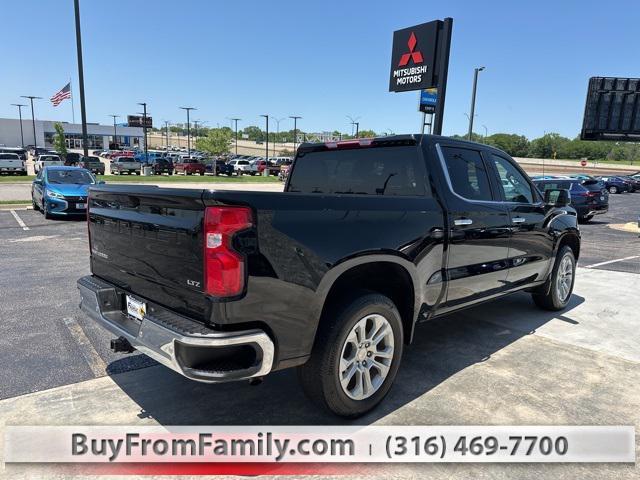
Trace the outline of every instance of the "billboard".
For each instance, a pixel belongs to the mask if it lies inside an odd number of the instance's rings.
[[[633,141],[640,141],[640,78],[592,77],[589,81],[582,128],[580,138],[586,140]]]
[[[148,116],[146,116],[146,125],[143,125],[143,116],[135,115],[128,115],[127,119],[129,120],[127,122],[129,127],[142,127],[146,126],[146,128],[152,128],[153,124],[152,123],[152,117]]]

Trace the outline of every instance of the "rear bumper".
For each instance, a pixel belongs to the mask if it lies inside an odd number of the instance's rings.
[[[149,302],[148,314],[140,321],[128,316],[123,309],[125,292],[113,285],[94,276],[86,276],[79,279],[77,283],[81,298],[80,308],[91,318],[103,327],[115,335],[126,338],[133,347],[169,368],[192,380],[208,383],[217,383],[264,376],[271,371],[274,359],[274,344],[267,334],[259,329],[231,332],[220,332],[212,330],[197,322],[164,309]]]

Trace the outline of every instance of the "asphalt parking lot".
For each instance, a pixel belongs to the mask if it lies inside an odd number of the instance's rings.
[[[521,294],[428,323],[418,330],[415,344],[407,349],[396,384],[382,406],[356,423],[436,425],[532,424],[634,425],[640,429],[640,318],[637,313],[640,284],[640,240],[638,234],[611,227],[635,222],[640,211],[640,193],[610,196],[610,212],[581,227],[583,242],[575,293],[567,311],[553,314],[536,309],[527,294]],[[40,213],[30,210],[0,211],[0,253],[2,260],[0,319],[0,426],[8,424],[194,424],[332,424],[344,422],[317,410],[304,397],[291,370],[270,375],[258,388],[242,383],[211,386],[190,382],[139,354],[113,354],[109,349],[110,335],[86,319],[79,309],[75,280],[89,271],[85,221],[81,220],[45,220]],[[522,465],[497,465],[478,470],[468,465],[415,467],[399,464],[387,470],[390,477],[413,473],[447,479],[453,474],[510,478],[534,475]],[[634,465],[544,465],[535,471],[555,477],[578,473],[581,478],[639,478]]]

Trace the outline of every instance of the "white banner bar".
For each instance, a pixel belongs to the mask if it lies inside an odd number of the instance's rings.
[[[234,462],[359,463],[382,462],[426,463],[431,462],[542,463],[565,462],[635,462],[635,429],[630,426],[325,426],[229,426],[223,427],[201,426],[140,427],[128,426],[67,426],[61,427],[39,426],[7,426],[5,432],[5,463],[91,463]]]

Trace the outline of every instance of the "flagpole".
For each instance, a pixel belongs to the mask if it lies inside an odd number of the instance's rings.
[[[72,113],[72,123],[75,124],[75,116],[74,97],[72,87],[71,76],[69,79],[70,93],[71,93]]]

